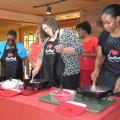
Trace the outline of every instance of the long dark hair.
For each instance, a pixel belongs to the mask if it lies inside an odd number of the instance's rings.
[[[111,4],[107,6],[103,9],[102,14],[106,14],[112,16],[110,17],[115,17],[115,18],[119,16],[120,16],[120,4]]]
[[[45,38],[49,37],[49,35],[42,29],[42,25],[40,28],[41,37],[43,40],[43,42]]]

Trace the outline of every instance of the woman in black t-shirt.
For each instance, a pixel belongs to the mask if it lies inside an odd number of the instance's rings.
[[[98,51],[96,60],[95,64],[95,68],[94,71],[91,76],[91,79],[95,81],[97,80],[97,83],[98,85],[108,87],[113,90],[113,93],[120,93],[120,5],[116,4],[111,4],[104,9],[102,13],[102,22],[104,27],[106,31],[105,31],[100,34],[99,41]]]

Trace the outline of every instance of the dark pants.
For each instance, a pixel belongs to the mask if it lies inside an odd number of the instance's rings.
[[[77,74],[69,76],[63,76],[62,80],[63,78],[63,88],[76,90],[79,86],[80,77],[80,73]]]

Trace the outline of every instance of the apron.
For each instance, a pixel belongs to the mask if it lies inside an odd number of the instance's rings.
[[[15,79],[19,79],[23,80],[23,69],[22,60],[18,54],[17,52],[16,45],[15,48],[10,49],[6,49],[7,44],[6,44],[3,55],[1,59],[2,72],[1,70],[3,76],[4,74],[6,78],[7,79],[11,78],[10,77]]]
[[[47,41],[45,46],[44,49],[43,62],[42,66],[43,64],[42,68],[43,66],[44,76],[47,81],[48,79],[48,85],[49,87],[54,86],[58,87],[60,85],[62,76],[64,71],[64,64],[61,57],[61,54],[56,52],[54,47],[59,44],[59,40],[57,37],[55,41],[49,41],[49,40]]]
[[[120,78],[120,36],[118,39],[112,38],[114,37],[109,36],[105,41],[102,48],[103,50],[103,54],[105,55],[105,59],[101,69],[100,74],[98,78],[98,83],[97,83],[98,85],[107,87],[113,90],[115,86],[116,81],[118,78],[119,76]]]

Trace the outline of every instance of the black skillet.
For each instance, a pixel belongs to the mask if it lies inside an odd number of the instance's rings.
[[[99,103],[101,102],[101,98],[108,97],[112,90],[106,87],[96,86],[97,91],[93,92],[91,90],[91,86],[85,86],[87,87],[79,88],[77,90],[77,94],[81,94],[83,98],[87,96],[88,97],[92,97],[97,98]],[[99,92],[98,90],[99,88]]]
[[[34,89],[38,89],[45,88],[46,87],[48,82],[44,79],[34,79],[34,82],[32,83],[30,83],[31,79],[25,79],[24,81],[25,89],[29,88],[28,87],[34,90]]]

